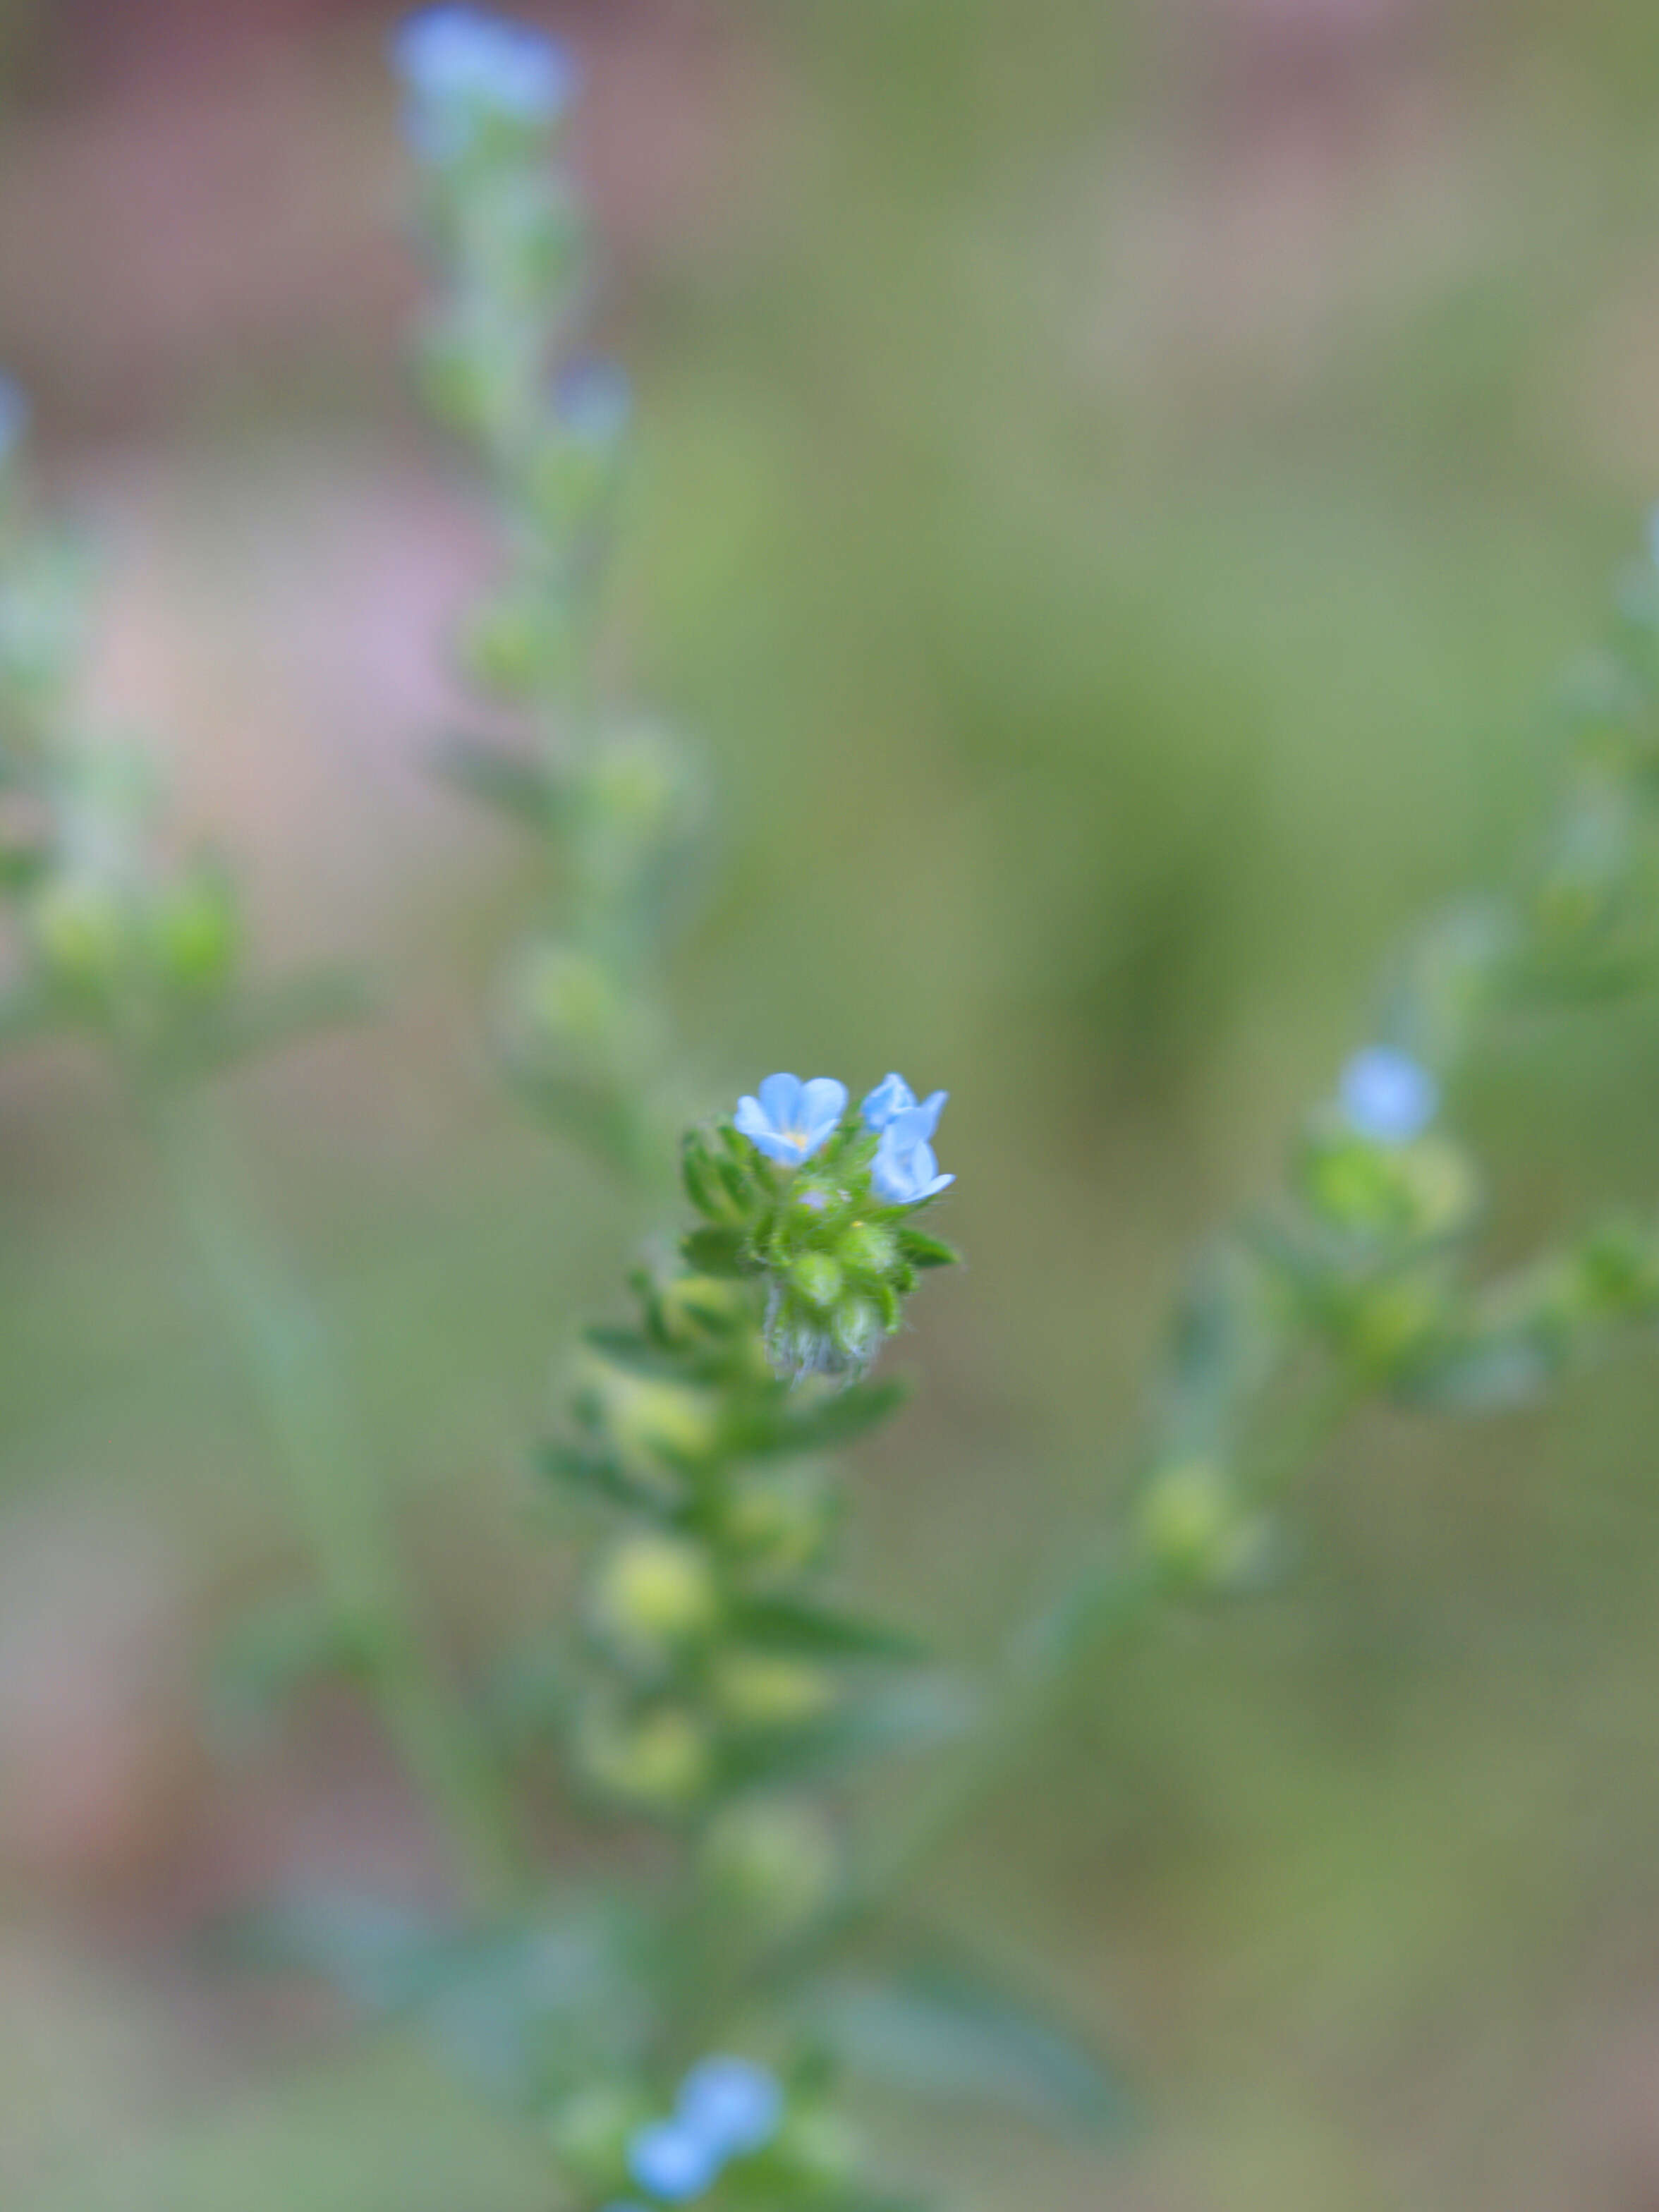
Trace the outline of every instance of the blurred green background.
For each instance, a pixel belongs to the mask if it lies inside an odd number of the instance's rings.
[[[1402,924],[1526,843],[1552,773],[1547,700],[1659,483],[1659,28],[1646,0],[574,0],[546,14],[591,73],[577,143],[610,264],[598,317],[643,395],[617,649],[632,685],[694,734],[722,794],[723,871],[674,970],[688,1094],[710,1109],[776,1066],[950,1086],[951,1224],[973,1264],[920,1303],[915,1407],[858,1462],[857,1571],[971,1660],[1116,1495],[1145,1363],[1182,1264],[1209,1223],[1272,1187],[1286,1130],[1359,1040],[1376,963]],[[485,1008],[502,949],[534,910],[523,854],[434,787],[443,629],[489,560],[469,488],[409,404],[399,350],[417,296],[380,9],[329,0],[15,0],[0,10],[0,357],[36,394],[46,487],[100,529],[111,586],[92,697],[112,720],[162,736],[188,812],[246,868],[273,963],[345,950],[374,971],[385,1012],[232,1087],[264,1194],[340,1333],[455,1652],[469,1663],[561,1601],[523,1470],[578,1316],[605,1308],[644,1224],[510,1103],[490,1069]],[[1172,1623],[1094,1680],[941,1870],[934,1906],[1036,1974],[1114,2057],[1141,2123],[1108,2157],[966,2116],[877,2111],[895,2163],[936,2177],[963,2212],[1364,2212],[1659,2207],[1659,1563],[1651,1365],[1640,1355],[1536,1416],[1457,1429],[1378,1422],[1344,1443],[1298,1507],[1305,1556],[1266,1602]],[[395,2037],[343,2044],[325,2007],[217,1973],[198,1942],[214,1915],[293,1879],[429,1885],[431,1846],[360,1712],[323,1698],[264,1732],[210,1728],[200,1687],[227,1625],[298,1571],[264,1447],[145,1157],[91,1060],[53,1053],[0,1070],[0,2201],[33,2212],[537,2212],[540,2157]],[[1492,1164],[1494,1251],[1514,1252],[1612,1194],[1652,1201],[1659,1023],[1645,1016],[1518,1036],[1452,1105]]]

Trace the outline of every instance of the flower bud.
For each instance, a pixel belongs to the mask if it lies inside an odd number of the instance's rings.
[[[552,1068],[565,1061],[585,1072],[609,1060],[623,1018],[611,977],[599,963],[587,955],[555,941],[545,940],[529,946],[515,962],[507,984],[507,1021],[516,1046],[539,1066]]]
[[[868,1298],[853,1295],[842,1299],[831,1316],[831,1333],[846,1366],[857,1370],[867,1365],[874,1357],[884,1332],[881,1312]]]
[[[623,1651],[641,1661],[655,1662],[701,1639],[713,1629],[720,1615],[719,1591],[708,1554],[700,1546],[684,1539],[655,1534],[631,1538],[618,1547],[600,1565],[592,1590],[593,1617],[601,1632]]]
[[[766,1574],[791,1575],[808,1567],[821,1553],[827,1540],[834,1510],[833,1496],[822,1478],[803,1469],[747,1476],[729,1495],[723,1506],[720,1534],[749,1570]]]
[[[820,1717],[835,1700],[835,1682],[825,1670],[802,1662],[761,1652],[731,1651],[719,1655],[711,1670],[710,1689],[721,1717],[739,1729],[766,1730],[793,1727]]]
[[[897,1269],[901,1257],[898,1241],[892,1230],[881,1224],[854,1222],[840,1239],[836,1249],[842,1264],[850,1273],[887,1278]]]
[[[150,920],[152,939],[162,971],[173,984],[185,993],[207,995],[222,987],[229,979],[238,951],[238,917],[231,885],[216,869],[197,868],[165,888],[156,903]]]
[[[793,1286],[809,1306],[821,1312],[828,1312],[835,1304],[842,1287],[842,1272],[836,1261],[823,1253],[806,1253],[795,1261],[789,1271]]]
[[[591,1707],[582,1721],[578,1746],[580,1762],[592,1782],[605,1792],[647,1809],[665,1814],[687,1809],[703,1795],[713,1773],[713,1751],[707,1729],[695,1716],[678,1705],[660,1705],[624,1715],[602,1706]]]
[[[1208,1583],[1226,1573],[1237,1559],[1242,1529],[1238,1502],[1224,1467],[1212,1459],[1197,1457],[1170,1462],[1156,1470],[1146,1485],[1139,1506],[1141,1536],[1156,1564],[1173,1579],[1183,1583]]]
[[[574,671],[577,652],[567,614],[543,597],[521,597],[508,593],[489,601],[476,611],[465,629],[459,653],[467,675],[482,689],[514,702],[564,685]]]
[[[128,968],[131,949],[131,915],[126,901],[114,884],[95,873],[70,872],[49,881],[33,901],[29,915],[29,933],[48,969],[61,986],[76,993],[101,993],[118,984]]]
[[[807,1805],[779,1800],[749,1800],[726,1808],[709,1826],[702,1843],[698,1869],[704,1887],[715,1900],[763,1940],[772,1940],[811,1920],[825,1905],[836,1886],[841,1860],[834,1832],[822,1815]]]

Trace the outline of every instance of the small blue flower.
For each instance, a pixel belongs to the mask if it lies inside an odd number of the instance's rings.
[[[409,135],[417,152],[433,160],[448,160],[468,150],[479,128],[493,121],[532,126],[550,122],[567,106],[574,90],[576,70],[569,52],[540,31],[462,5],[436,5],[406,19],[393,38],[393,58],[410,92]]]
[[[607,447],[616,443],[626,430],[632,410],[632,387],[626,372],[617,364],[598,359],[573,362],[559,374],[555,392],[556,410],[561,425],[571,435],[587,446]]]
[[[938,1091],[925,1102],[901,1110],[884,1126],[872,1170],[872,1180],[878,1194],[889,1204],[914,1205],[940,1192],[956,1180],[953,1174],[940,1174],[930,1142],[949,1094]]]
[[[858,1110],[865,1118],[865,1128],[884,1128],[915,1103],[915,1094],[902,1075],[884,1075]],[[928,1102],[937,1122],[945,1107],[945,1093],[939,1090]],[[926,1134],[934,1134],[930,1126]]]
[[[1395,1048],[1373,1045],[1356,1053],[1345,1066],[1340,1081],[1340,1103],[1348,1124],[1358,1134],[1380,1145],[1395,1146],[1409,1143],[1427,1129],[1439,1109],[1439,1088],[1432,1074],[1409,1054]]]
[[[0,461],[9,457],[21,441],[27,429],[31,410],[27,395],[14,380],[0,373]]]
[[[701,2062],[684,2076],[677,2110],[678,2121],[708,2142],[722,2158],[750,2154],[762,2148],[775,2134],[783,2112],[783,2093],[775,2077],[764,2067],[739,2057],[714,2056]]]
[[[818,1078],[803,1083],[793,1074],[774,1073],[760,1084],[758,1098],[748,1094],[740,1099],[734,1116],[735,1127],[767,1156],[787,1165],[798,1166],[820,1150],[834,1132],[846,1109],[848,1096],[846,1085],[832,1079]]]
[[[670,2204],[686,2202],[702,2194],[717,2177],[723,2160],[716,2147],[678,2119],[651,2124],[636,2130],[628,2145],[629,2169],[635,2184]]]

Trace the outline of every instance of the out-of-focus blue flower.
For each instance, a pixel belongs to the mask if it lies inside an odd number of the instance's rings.
[[[406,20],[393,38],[393,58],[409,91],[408,131],[416,152],[440,161],[467,151],[480,129],[495,121],[528,126],[550,122],[567,105],[575,89],[576,67],[568,51],[544,33],[463,5],[431,6]]]
[[[20,443],[27,429],[30,414],[30,402],[22,387],[3,374],[0,374],[0,460],[7,458]]]
[[[774,1073],[760,1084],[758,1097],[747,1094],[740,1099],[734,1116],[735,1127],[767,1156],[787,1165],[799,1165],[821,1149],[834,1132],[846,1109],[848,1095],[846,1085],[833,1079],[816,1078],[805,1083],[791,1073]]]
[[[555,404],[558,421],[567,432],[585,444],[603,447],[615,443],[626,430],[632,410],[632,386],[625,370],[613,362],[595,359],[573,362],[561,372],[555,388]]]
[[[1377,1143],[1392,1146],[1409,1143],[1426,1130],[1439,1109],[1439,1088],[1432,1074],[1409,1054],[1395,1048],[1373,1045],[1356,1053],[1345,1065],[1340,1081],[1340,1103],[1350,1127],[1358,1134]]]
[[[766,2068],[740,2057],[713,2056],[695,2065],[684,2079],[678,2106],[678,2119],[726,2158],[750,2154],[762,2148],[776,2132],[785,2104],[780,2082]]]
[[[690,2127],[677,2119],[651,2124],[636,2130],[628,2145],[628,2165],[634,2181],[651,2194],[669,2203],[685,2203],[701,2195],[716,2179],[723,2161],[720,2150]]]
[[[901,1110],[884,1126],[872,1170],[872,1181],[878,1195],[889,1204],[909,1206],[937,1194],[956,1180],[953,1174],[940,1174],[930,1142],[949,1094],[938,1091],[925,1102]]]
[[[901,1074],[890,1073],[861,1102],[860,1111],[867,1128],[881,1133],[892,1124],[900,1115],[917,1108],[919,1101]],[[938,1091],[921,1104],[933,1116],[925,1133],[929,1139],[949,1094]]]

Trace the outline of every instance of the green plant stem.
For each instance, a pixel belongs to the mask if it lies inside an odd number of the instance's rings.
[[[524,1897],[530,1875],[501,1772],[476,1739],[460,1697],[432,1661],[401,1572],[384,1489],[366,1462],[322,1327],[304,1296],[258,1231],[241,1193],[228,1134],[198,1096],[167,1091],[145,1097],[146,1115],[184,1228],[240,1358],[292,1492],[293,1504],[345,1643],[366,1679],[405,1766],[445,1825],[470,1899],[482,1909],[507,1909]]]

